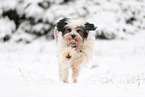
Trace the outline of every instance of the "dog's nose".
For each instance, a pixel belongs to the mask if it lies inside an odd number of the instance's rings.
[[[75,38],[76,35],[74,34],[70,35],[73,37],[71,38]]]

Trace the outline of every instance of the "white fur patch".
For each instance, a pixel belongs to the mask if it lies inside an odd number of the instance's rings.
[[[68,22],[68,26],[72,28],[73,29],[77,28],[76,27],[84,24],[84,21],[79,19],[77,20],[69,20]]]

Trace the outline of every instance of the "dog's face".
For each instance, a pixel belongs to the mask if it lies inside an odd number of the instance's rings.
[[[62,32],[62,37],[67,41],[73,45],[75,45],[75,46],[82,42],[86,39],[87,39],[89,32],[89,31],[94,30],[97,28],[93,25],[95,24],[91,24],[87,22],[86,23],[81,20],[73,20],[66,18],[65,18],[61,20],[57,23],[57,30],[61,32]]]

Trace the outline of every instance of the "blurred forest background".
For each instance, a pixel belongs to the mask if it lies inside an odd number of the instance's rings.
[[[0,0],[0,41],[3,42],[13,41],[19,43],[21,42],[26,43],[30,43],[37,39],[41,37],[48,39],[54,39],[53,34],[53,29],[58,20],[65,17],[79,19],[83,19],[90,22],[94,23],[98,28],[96,32],[94,34],[97,40],[98,39],[105,39],[109,40],[114,39],[127,39],[127,37],[134,35],[140,31],[141,30],[145,30],[145,0]]]

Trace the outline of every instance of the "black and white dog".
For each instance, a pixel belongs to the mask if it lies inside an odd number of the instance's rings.
[[[58,50],[58,58],[59,70],[59,74],[60,80],[66,83],[68,83],[69,69],[70,67],[72,70],[72,79],[75,84],[77,82],[77,78],[79,74],[82,64],[85,64],[89,62],[89,59],[91,59],[93,54],[94,42],[95,39],[94,36],[89,33],[89,31],[93,31],[97,28],[94,25],[87,22],[85,22],[81,20],[77,20],[65,18],[61,20],[56,24],[56,25],[54,29],[54,35],[57,42]]]

